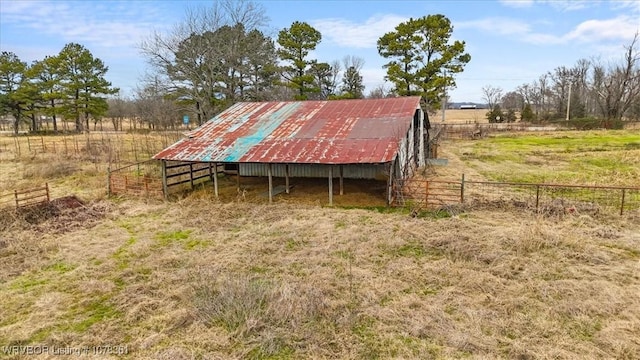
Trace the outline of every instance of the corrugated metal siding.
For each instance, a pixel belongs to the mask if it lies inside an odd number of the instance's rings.
[[[388,165],[380,164],[349,164],[343,166],[343,177],[353,179],[369,179],[386,180],[388,177]],[[307,164],[289,164],[289,177],[307,177],[311,178],[328,177],[329,173],[329,167],[333,166],[333,177],[339,177],[339,165]],[[241,176],[268,176],[268,164],[256,163],[241,163],[239,166]],[[285,164],[272,164],[272,176],[277,177],[285,177]]]
[[[155,155],[154,159],[206,162],[328,164],[385,163],[390,162],[398,151],[399,141],[408,131],[415,112],[419,107],[419,97],[403,97],[399,98],[321,101],[237,103],[192,132],[184,139]]]

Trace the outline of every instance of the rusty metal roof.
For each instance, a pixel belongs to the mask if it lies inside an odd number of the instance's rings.
[[[399,139],[407,133],[416,110],[419,106],[420,97],[398,97],[400,98],[280,102],[249,102],[237,103],[190,133],[186,137],[155,155],[153,159],[200,162],[295,163],[310,164],[335,164],[384,163],[392,161],[398,151]]]

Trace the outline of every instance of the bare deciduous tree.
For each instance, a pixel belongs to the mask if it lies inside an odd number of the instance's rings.
[[[499,87],[495,87],[489,85],[482,87],[483,100],[487,103],[490,110],[493,110],[499,103],[502,97],[503,90]]]
[[[257,69],[246,66],[246,62],[256,58],[249,55],[266,48],[250,46],[246,43],[259,39],[270,41],[267,37],[256,37],[253,31],[266,24],[267,18],[264,8],[260,5],[249,0],[220,0],[214,2],[213,6],[192,8],[188,10],[184,21],[176,26],[167,34],[155,32],[140,45],[140,50],[159,77],[169,80],[168,92],[181,104],[196,114],[196,122],[200,124],[232,103],[246,91],[249,83],[246,78],[250,72]],[[262,60],[275,57],[261,56]]]

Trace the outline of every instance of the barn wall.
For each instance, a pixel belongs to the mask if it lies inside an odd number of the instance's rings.
[[[343,166],[343,174],[344,178],[361,179],[372,179],[385,180],[388,178],[387,167],[383,164],[349,164]],[[289,164],[289,177],[309,177],[313,178],[328,177],[330,165],[318,164]],[[267,164],[261,163],[240,163],[240,176],[268,176]],[[276,177],[285,177],[285,164],[272,164],[272,175]],[[339,165],[333,165],[333,177],[339,177]]]

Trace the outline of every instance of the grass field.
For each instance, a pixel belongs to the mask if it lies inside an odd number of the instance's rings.
[[[3,191],[50,182],[54,197],[75,194],[85,203],[72,207],[29,213],[0,212],[0,346],[44,345],[76,349],[106,345],[126,347],[127,354],[110,358],[150,359],[234,358],[265,359],[329,358],[350,359],[427,358],[516,359],[640,359],[640,213],[636,211],[619,216],[613,214],[544,216],[519,209],[496,208],[464,209],[449,217],[412,217],[403,209],[327,207],[324,183],[319,197],[304,202],[280,194],[272,206],[256,197],[242,201],[233,195],[216,201],[209,186],[171,202],[130,198],[104,198],[106,164],[91,156],[66,159],[56,154],[25,155],[0,160],[0,186]],[[443,143],[443,154],[450,159],[450,168],[437,169],[441,178],[466,173],[469,177],[516,180],[545,173],[544,180],[583,181],[638,185],[638,131],[585,133],[563,132]],[[7,353],[7,347],[0,349],[0,358],[27,359],[31,356]],[[557,172],[568,175],[551,178]]]
[[[634,186],[640,186],[640,130],[609,131],[540,133],[520,134],[502,134],[480,141],[458,141],[449,146],[449,150],[466,164],[484,177],[497,181],[543,183]]]

